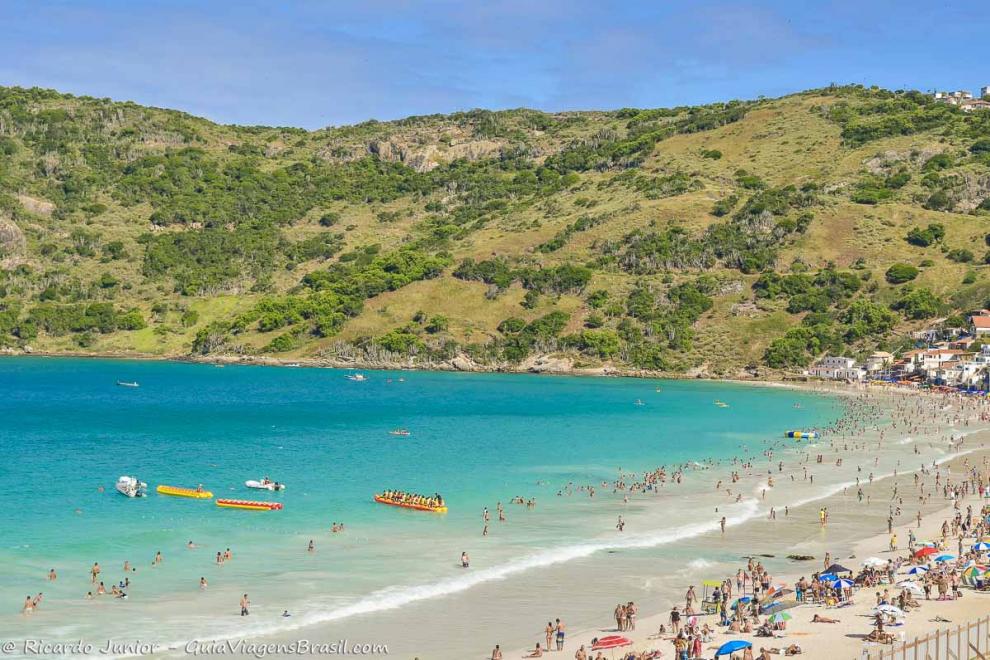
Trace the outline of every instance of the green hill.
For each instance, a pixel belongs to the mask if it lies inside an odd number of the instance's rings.
[[[360,362],[531,368],[536,361],[717,375],[800,368],[822,352],[861,352],[910,344],[909,331],[986,303],[990,296],[986,267],[990,213],[990,112],[964,113],[918,93],[836,86],[776,99],[690,107],[548,114],[530,110],[465,112],[318,130],[220,125],[179,112],[35,89],[0,88],[0,349],[160,355],[262,355]]]

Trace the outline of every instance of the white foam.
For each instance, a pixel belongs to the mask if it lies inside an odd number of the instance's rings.
[[[587,557],[607,550],[640,549],[660,546],[719,530],[718,520],[662,530],[546,549],[487,568],[462,572],[456,576],[425,584],[390,587],[376,591],[350,604],[324,611],[313,612],[293,618],[291,622],[263,625],[246,630],[242,628],[214,635],[211,639],[221,640],[281,633],[314,625],[338,621],[355,616],[400,608],[415,602],[459,593],[488,582],[497,581],[528,571]],[[747,500],[731,506],[736,511],[726,517],[726,527],[739,525],[760,514],[760,506],[756,500]],[[166,648],[181,648],[185,641],[167,643]]]

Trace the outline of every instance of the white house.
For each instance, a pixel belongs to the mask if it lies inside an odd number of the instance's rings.
[[[866,374],[865,370],[857,366],[853,358],[837,356],[827,356],[809,370],[809,375],[821,378],[838,380],[857,381],[862,380]]]
[[[864,363],[864,369],[869,374],[874,374],[886,370],[892,365],[894,357],[891,353],[880,351],[876,351],[869,356]]]
[[[990,335],[990,316],[975,315],[971,317],[972,331],[973,335],[979,337],[985,335]]]

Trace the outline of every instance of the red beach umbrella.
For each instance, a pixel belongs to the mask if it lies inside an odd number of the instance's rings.
[[[925,547],[920,549],[914,553],[914,556],[918,558],[925,557],[934,554],[938,552],[934,547]]]
[[[593,651],[608,649],[612,649],[624,646],[630,646],[633,642],[624,636],[616,635],[611,635],[605,637],[599,638],[592,647]]]

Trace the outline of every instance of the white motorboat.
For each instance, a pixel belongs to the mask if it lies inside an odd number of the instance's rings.
[[[285,484],[265,478],[261,480],[251,480],[245,481],[245,486],[249,488],[258,489],[263,489],[271,491],[279,491],[285,489]]]
[[[119,476],[115,486],[118,492],[129,498],[142,497],[146,497],[147,483],[139,481],[136,477],[126,476]]]
[[[350,374],[346,376],[347,379],[353,381],[363,381],[367,380],[366,376],[361,373],[353,373],[355,374]]]

